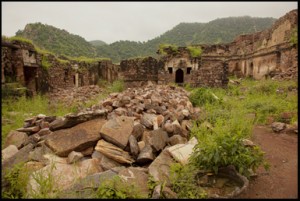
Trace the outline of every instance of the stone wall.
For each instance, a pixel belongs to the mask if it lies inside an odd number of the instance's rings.
[[[140,58],[124,60],[121,61],[120,66],[118,77],[124,81],[127,87],[141,86],[150,81],[157,83],[158,79],[158,71],[162,68],[161,63],[159,63],[155,58],[149,57],[145,57],[147,58]]]
[[[51,54],[41,54],[37,52],[32,44],[19,41],[2,41],[2,84],[14,82],[18,82],[28,89],[29,94],[35,95],[39,91],[43,93],[56,90],[60,88],[66,89],[95,84],[101,79],[107,80],[111,82],[118,78],[118,66],[114,65],[111,61],[106,61],[102,60],[91,62],[71,60],[67,58],[63,57],[58,58]]]
[[[298,63],[298,50],[296,46],[290,43],[290,38],[292,37],[293,31],[297,27],[298,21],[298,10],[293,10],[277,20],[272,27],[263,31],[252,34],[238,36],[232,43],[228,44],[230,54],[228,56],[227,61],[229,64],[229,73],[241,76],[249,76],[258,79],[270,76],[275,72],[284,72],[291,68],[295,67]]]

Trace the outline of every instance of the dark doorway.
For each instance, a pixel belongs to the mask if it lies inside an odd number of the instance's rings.
[[[253,68],[253,62],[250,63],[250,68],[249,77],[253,77],[253,70],[254,66]]]
[[[175,82],[178,83],[183,83],[184,81],[184,73],[182,69],[178,69],[176,72]]]
[[[24,77],[25,85],[30,93],[32,95],[36,93],[37,88],[36,77],[37,73],[37,69],[34,67],[28,67],[24,66]]]

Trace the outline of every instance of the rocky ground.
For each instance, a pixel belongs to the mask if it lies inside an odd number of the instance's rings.
[[[142,88],[128,89],[121,93],[113,93],[107,98],[98,104],[74,114],[68,114],[63,117],[52,117],[41,114],[25,120],[23,128],[10,132],[2,150],[2,179],[5,171],[11,169],[16,163],[25,162],[26,167],[35,175],[42,175],[44,179],[50,174],[54,179],[55,186],[62,192],[61,197],[88,197],[92,195],[82,189],[97,188],[101,182],[118,174],[123,182],[138,185],[144,198],[148,197],[149,191],[147,182],[150,176],[157,182],[165,182],[165,186],[162,191],[158,184],[151,196],[156,199],[162,196],[169,198],[178,198],[175,192],[171,191],[169,178],[171,163],[178,162],[185,165],[197,141],[194,137],[188,141],[192,120],[198,119],[201,112],[199,108],[194,108],[189,100],[187,92],[179,87],[154,85],[150,83]],[[294,133],[295,127],[289,128],[285,123],[275,122],[272,124],[273,134],[288,130]],[[71,100],[79,94],[86,96],[87,91],[95,91],[100,90],[92,85],[79,92],[75,88],[73,93],[69,94],[65,100]],[[28,187],[28,192],[42,188],[31,175]],[[255,198],[252,193],[240,196],[244,198]],[[2,187],[6,187],[7,182],[2,180]],[[250,190],[254,185],[250,184]]]
[[[198,118],[200,108],[194,108],[188,98],[188,93],[184,89],[169,86],[150,85],[142,88],[128,89],[121,93],[113,93],[100,103],[75,114],[69,114],[62,117],[54,117],[41,115],[25,120],[24,127],[10,132],[5,143],[2,153],[2,174],[19,162],[26,162],[26,166],[37,174],[51,174],[55,179],[55,186],[59,189],[64,191],[64,196],[72,197],[74,192],[84,189],[89,185],[96,185],[100,184],[86,184],[86,180],[98,180],[107,176],[118,175],[127,182],[134,183],[141,188],[144,197],[148,197],[149,190],[147,186],[148,178],[151,174],[155,181],[168,181],[164,190],[169,198],[177,196],[170,189],[169,172],[170,164],[175,161],[186,164],[193,147],[197,142],[195,138],[188,141],[191,120]],[[28,189],[36,190],[41,188],[31,175]],[[163,192],[156,192],[155,197],[159,197]],[[75,195],[84,197],[89,195]],[[156,191],[161,191],[158,187]]]

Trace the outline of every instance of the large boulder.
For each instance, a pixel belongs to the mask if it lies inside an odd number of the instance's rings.
[[[45,144],[58,155],[63,157],[67,157],[70,152],[75,151],[82,151],[86,149],[95,145],[100,138],[99,130],[100,130],[102,126],[106,121],[103,119],[95,119],[78,125],[73,127],[69,129],[62,129],[54,132],[48,135]]]

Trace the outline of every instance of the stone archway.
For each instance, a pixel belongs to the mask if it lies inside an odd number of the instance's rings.
[[[176,72],[175,77],[175,82],[178,83],[184,83],[184,73],[182,69],[178,69]]]

